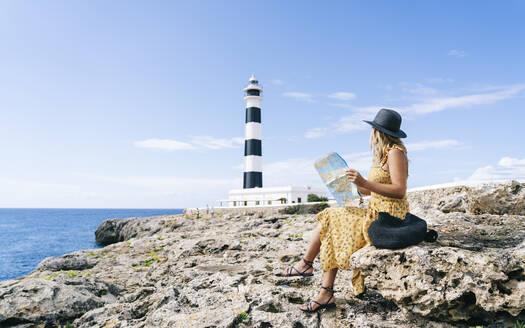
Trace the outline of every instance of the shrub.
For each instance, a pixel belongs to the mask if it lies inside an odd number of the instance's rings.
[[[321,197],[315,194],[308,194],[307,198],[307,202],[324,202],[328,201],[328,198],[326,197]]]
[[[284,214],[297,214],[299,211],[299,205],[294,205],[296,206],[288,206],[280,210],[279,209],[279,213]]]
[[[324,202],[319,203],[315,204],[314,204],[310,207],[309,212],[311,214],[317,214],[323,210],[329,207],[328,203]]]
[[[308,212],[308,206],[304,205],[295,205],[291,206],[288,206],[280,210],[279,211],[280,214],[288,214],[292,215],[297,214],[307,214]]]

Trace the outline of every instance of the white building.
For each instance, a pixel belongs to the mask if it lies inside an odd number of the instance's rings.
[[[309,194],[314,194],[321,197],[326,196],[326,189],[314,188],[307,186],[302,187],[296,186],[270,187],[263,188],[262,169],[262,136],[261,129],[262,125],[261,114],[262,88],[259,84],[259,82],[252,74],[248,86],[244,88],[246,105],[245,134],[245,138],[244,157],[245,161],[243,177],[243,189],[235,189],[229,191],[229,198],[226,200],[219,200],[221,208],[224,204],[228,207],[255,206],[270,206],[288,204],[299,204],[306,203]]]
[[[306,203],[309,194],[314,194],[321,197],[325,197],[326,190],[318,188],[313,188],[309,186],[302,187],[292,186],[284,186],[282,187],[250,188],[248,189],[235,189],[229,191],[229,199],[220,201],[222,207],[226,202],[228,207],[251,206],[267,206],[289,204],[299,204]]]

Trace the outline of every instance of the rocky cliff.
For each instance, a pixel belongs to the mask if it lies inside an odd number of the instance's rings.
[[[69,322],[75,327],[466,327],[482,324],[486,327],[512,327],[517,320],[525,320],[525,184],[510,182],[470,187],[464,186],[412,192],[409,196],[411,212],[427,220],[429,227],[440,232],[437,243],[424,243],[399,250],[388,250],[365,247],[352,255],[352,265],[366,275],[367,293],[359,297],[353,296],[350,281],[352,271],[341,271],[335,282],[337,309],[313,314],[304,314],[297,308],[316,294],[319,289],[321,272],[318,260],[314,263],[315,275],[311,278],[281,278],[274,275],[278,270],[299,260],[310,239],[317,221],[315,215],[226,215],[196,219],[187,218],[183,215],[156,217],[145,219],[107,220],[96,230],[97,241],[108,246],[100,249],[84,250],[43,260],[34,271],[20,278],[0,282],[0,327],[55,327]]]

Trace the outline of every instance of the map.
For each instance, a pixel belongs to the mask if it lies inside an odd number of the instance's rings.
[[[317,160],[314,165],[321,178],[340,207],[341,206],[345,206],[346,203],[354,199],[361,197],[356,185],[348,180],[345,175],[349,168],[345,160],[336,152],[331,152],[324,157]]]

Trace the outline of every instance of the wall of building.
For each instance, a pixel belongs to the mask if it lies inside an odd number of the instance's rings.
[[[269,206],[256,206],[228,207],[215,207],[207,209],[205,208],[199,208],[199,217],[206,217],[230,215],[234,216],[237,215],[258,216],[262,217],[280,214],[279,211],[287,207],[299,205],[308,207],[308,208],[319,202],[314,203],[300,204],[275,205]],[[369,204],[365,196],[365,202],[360,205],[358,199],[352,201],[348,206],[358,206],[365,207]],[[186,211],[186,215],[190,217],[196,217],[196,209],[187,208]],[[329,207],[337,207],[338,205],[334,200],[328,202]]]
[[[298,204],[303,204],[307,202],[308,194],[315,194],[319,196],[324,196],[327,192],[324,190],[299,188],[290,186],[290,187],[255,188],[251,189],[231,190],[229,193],[229,201],[227,204],[223,202],[224,206],[234,207],[243,206],[262,206],[277,205],[281,204],[285,205]],[[282,202],[286,200],[286,204]]]

